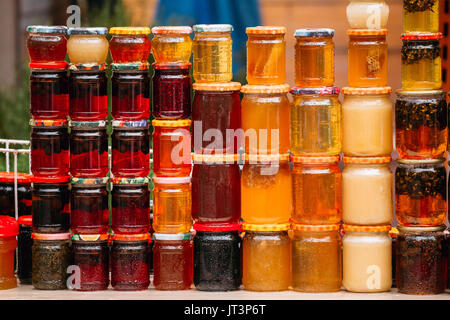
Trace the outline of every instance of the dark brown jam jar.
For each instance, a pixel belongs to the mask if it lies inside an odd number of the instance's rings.
[[[6,215],[13,217],[16,217],[15,208],[14,179],[14,172],[0,172],[0,206],[1,214]],[[31,215],[32,200],[31,189],[32,175],[18,172],[17,175],[17,191],[18,217],[27,215]]]
[[[19,226],[18,245],[18,252],[17,275],[19,279],[22,284],[32,284],[32,249],[33,241],[31,237],[32,233],[32,216],[30,215],[19,217],[18,222]]]

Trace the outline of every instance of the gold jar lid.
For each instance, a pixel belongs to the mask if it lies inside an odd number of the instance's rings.
[[[241,92],[244,93],[261,93],[265,94],[280,93],[285,93],[289,92],[290,88],[288,84],[284,84],[280,85],[245,85],[241,87]]]
[[[285,34],[286,32],[286,27],[282,26],[256,26],[254,27],[247,27],[246,29],[246,33],[249,34]]]
[[[343,157],[343,161],[344,163],[363,164],[378,164],[387,163],[391,162],[391,157],[389,156],[375,157],[353,157],[345,156]]]
[[[228,82],[224,83],[218,82],[212,82],[208,83],[194,83],[193,85],[193,89],[199,91],[239,91],[241,88],[241,84],[238,82]]]

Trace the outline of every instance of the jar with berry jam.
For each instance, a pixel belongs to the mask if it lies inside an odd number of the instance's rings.
[[[151,43],[148,37],[150,33],[150,28],[146,27],[114,27],[109,29],[109,34],[113,36],[110,41],[110,46],[111,56],[114,63],[148,63],[150,52]]]
[[[33,25],[27,27],[27,47],[31,63],[29,68],[34,68],[38,65],[47,68],[54,68],[61,65],[64,66],[67,49],[67,42],[66,37],[68,28],[64,26],[43,26]]]

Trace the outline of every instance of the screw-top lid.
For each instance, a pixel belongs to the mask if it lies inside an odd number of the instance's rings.
[[[328,87],[308,88],[302,88],[298,87],[292,88],[290,89],[290,93],[296,95],[337,95],[340,93],[340,89],[336,86],[331,86],[333,87]]]
[[[0,216],[0,237],[14,237],[18,235],[19,233],[19,226],[17,220],[9,216],[1,215]]]
[[[19,226],[20,225],[24,225],[31,226],[32,224],[32,215],[27,215],[23,216],[20,216],[17,221],[18,221]]]
[[[306,28],[302,29],[296,29],[294,33],[295,38],[296,37],[333,37],[335,32],[335,30],[330,28]]]
[[[439,164],[444,163],[446,159],[445,158],[425,159],[402,159],[400,158],[396,160],[399,164],[415,165],[417,166],[429,164]]]
[[[288,84],[284,84],[282,85],[245,85],[241,87],[241,92],[244,93],[263,93],[267,94],[280,93],[288,93],[290,88]]]
[[[244,223],[243,222],[242,227],[244,231],[264,231],[268,232],[277,231],[286,231],[290,229],[290,225],[289,223],[275,224],[252,224]]]
[[[241,88],[241,84],[238,82],[227,82],[223,83],[217,82],[212,82],[210,83],[194,83],[193,85],[193,89],[199,91],[218,91],[222,92],[227,91],[239,91]]]
[[[67,34],[68,28],[65,26],[50,26],[34,25],[30,25],[32,26],[28,26],[26,30],[27,32],[36,33],[48,33],[63,34]]]
[[[402,34],[401,37],[402,40],[437,40],[442,39],[443,35],[441,32],[434,33],[420,32],[408,32]]]
[[[13,183],[14,181],[14,172],[0,172],[0,183]],[[17,172],[17,182],[20,183],[31,183],[33,178],[33,175],[24,173]]]
[[[387,29],[348,29],[347,31],[347,35],[352,36],[370,36],[387,35],[388,31]]]
[[[35,183],[50,183],[48,184],[57,183],[64,183],[69,182],[70,176],[59,176],[55,177],[33,176],[32,182]]]
[[[46,120],[30,119],[29,124],[34,127],[57,127],[66,126],[68,122],[66,119],[54,120]]]
[[[441,225],[439,226],[420,227],[416,226],[398,226],[398,233],[411,232],[417,233],[428,232],[442,231],[445,230],[447,228],[446,225]]]
[[[149,68],[149,63],[147,62],[131,62],[129,63],[111,63],[111,70],[115,72],[121,73],[132,72],[137,72],[139,71],[143,73],[147,72]]]
[[[290,154],[284,154],[245,154],[245,161],[248,162],[262,162],[260,163],[279,161],[288,161],[290,157]]]
[[[294,163],[316,164],[336,163],[339,162],[340,158],[339,156],[326,156],[322,157],[314,156],[310,157],[306,156],[293,156],[292,159]]]
[[[202,32],[232,32],[234,29],[232,25],[230,24],[198,24],[193,26],[193,31],[201,33]]]
[[[115,128],[123,128],[121,127],[128,128],[145,128],[149,126],[149,121],[147,120],[130,121],[126,120],[113,120],[112,123],[112,127]]]
[[[109,234],[107,233],[103,233],[105,234],[73,234],[72,239],[74,241],[84,241],[88,242],[95,241],[108,241],[109,239]]]
[[[190,69],[192,68],[192,64],[190,62],[172,63],[159,63],[155,62],[153,63],[152,64],[152,68],[156,70],[185,70]]]
[[[227,224],[212,224],[194,223],[193,228],[197,231],[217,232],[236,231],[240,231],[241,229],[241,224],[237,223]]]
[[[116,234],[112,235],[112,240],[115,241],[139,241],[150,240],[150,234],[148,233],[144,233],[142,234]]]
[[[387,163],[391,162],[391,158],[390,156],[372,157],[355,157],[345,156],[343,157],[343,161],[344,163],[363,164],[378,164]]]
[[[381,226],[375,225],[366,225],[368,226],[357,225],[343,224],[343,230],[346,232],[386,232],[390,230],[391,229],[391,225],[379,225]]]
[[[149,35],[150,33],[150,28],[148,27],[114,27],[110,28],[109,33],[113,35]]]
[[[67,33],[70,35],[105,35],[108,33],[108,29],[104,27],[85,27],[81,28],[69,28]]]
[[[256,26],[254,27],[247,27],[246,29],[246,33],[249,34],[285,34],[286,32],[286,27],[282,26]]]
[[[320,225],[312,225],[296,224],[292,224],[292,229],[298,231],[336,231],[340,229],[340,224]]]
[[[183,120],[156,120],[156,119],[152,121],[152,125],[155,127],[187,127],[191,125],[191,120],[187,119]]]
[[[69,121],[69,126],[75,129],[79,129],[98,128],[105,128],[107,123],[107,121]]]
[[[342,88],[342,93],[346,95],[370,95],[387,94],[392,92],[392,88],[390,87],[374,87],[370,88],[354,87],[346,87]]]
[[[230,164],[234,163],[239,159],[239,155],[237,154],[193,154],[192,156],[192,160],[196,163],[218,164]]]
[[[54,72],[65,72],[68,65],[69,64],[65,61],[62,61],[58,62],[47,62],[43,63],[37,62],[30,62],[29,64],[29,68],[33,71],[42,71],[51,70]]]
[[[189,26],[156,26],[151,29],[152,33],[156,35],[163,34],[181,34],[188,35],[192,32],[192,28]]]
[[[138,184],[148,184],[149,182],[149,178],[147,177],[113,177],[112,179],[111,177],[111,182],[115,184],[127,184],[131,185]]]
[[[72,72],[76,73],[77,72],[96,72],[100,73],[101,71],[105,71],[106,67],[106,63],[101,64],[93,63],[82,63],[76,64],[70,63],[68,69]]]
[[[192,238],[192,234],[190,233],[185,233],[169,234],[157,233],[153,233],[153,236],[155,240],[170,241],[190,240]]]
[[[109,179],[108,177],[94,178],[88,178],[72,177],[71,179],[71,183],[74,185],[104,185],[108,183]]]
[[[33,238],[31,239],[42,240],[68,240],[71,238],[71,234],[69,233],[57,233],[53,234],[49,233],[32,233],[31,237]]]
[[[422,90],[414,91],[398,89],[395,93],[396,93],[397,96],[407,95],[416,96],[422,96],[441,95],[445,95],[446,93],[446,91],[442,90]]]
[[[183,184],[190,183],[191,181],[191,177],[155,177],[157,176],[153,177],[153,182],[157,184]]]

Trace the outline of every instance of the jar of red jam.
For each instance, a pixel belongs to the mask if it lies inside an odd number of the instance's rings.
[[[18,211],[16,216],[15,207],[15,196],[14,189],[15,177],[14,172],[0,172],[0,206],[2,215],[8,215],[12,217],[18,217],[27,215],[31,215],[32,198],[31,193],[31,184],[33,175],[17,172],[17,199]]]
[[[110,261],[111,265],[111,284],[114,290],[125,291],[129,291],[146,290],[150,283],[148,259],[150,237],[148,233],[143,234],[131,234],[127,235],[121,234],[115,234],[112,238],[111,257]]]
[[[153,259],[154,267],[154,275],[153,282],[156,290],[187,290],[191,288],[193,277],[193,248],[192,235],[188,233],[164,234],[158,233],[154,233]]]
[[[130,234],[145,233],[149,232],[150,218],[150,193],[148,185],[150,180],[146,177],[134,178],[122,178],[114,177],[112,180],[112,210],[111,227],[113,232],[123,234]]]
[[[153,89],[153,116],[157,119],[167,119],[176,120],[188,118],[191,114],[191,77],[190,75],[191,63],[165,64],[153,63],[152,65],[154,72],[152,80]]]
[[[41,64],[47,68],[53,68],[59,64],[65,64],[64,60],[65,60],[67,49],[67,42],[66,37],[67,31],[67,27],[63,26],[28,26],[27,29],[28,34],[27,41],[27,45],[29,56],[31,61],[30,68],[34,68],[36,64]]]
[[[119,177],[144,177],[148,175],[150,171],[150,160],[149,131],[148,120],[136,121],[120,121],[116,120],[112,122],[113,131],[112,134],[112,166],[111,171],[114,176]]]
[[[104,177],[109,173],[108,156],[108,138],[106,125],[106,121],[93,121],[87,122],[71,121],[69,124],[71,128],[70,139],[70,172],[73,177]]]
[[[32,215],[20,216],[17,221],[19,225],[18,243],[17,268],[17,275],[19,279],[21,284],[32,284],[32,247],[33,241],[31,237],[32,231]]]
[[[15,253],[17,246],[17,242],[16,237],[19,233],[19,227],[17,221],[12,217],[0,215],[0,290],[15,288],[17,285],[17,280],[14,273]]]
[[[31,163],[31,171],[34,176],[66,176],[69,172],[69,136],[67,126],[67,120],[32,120],[29,121],[32,127],[31,134],[31,153],[30,157]]]
[[[189,130],[190,128],[191,120],[153,120],[152,124],[154,128],[153,135],[153,171],[156,176],[161,177],[178,177],[189,176],[191,169],[191,135]]]
[[[72,284],[74,290],[81,291],[89,291],[106,290],[109,285],[109,250],[108,243],[109,235],[105,233],[106,234],[97,234],[83,235],[75,234],[72,236],[73,256],[73,264],[79,268],[79,281]]]
[[[150,53],[151,43],[148,37],[150,33],[150,28],[146,27],[114,27],[109,29],[109,33],[112,35],[110,42],[110,49],[112,58],[114,63],[147,63]]]
[[[205,155],[193,154],[194,163],[192,177],[192,217],[198,224],[202,223],[213,224],[224,224],[237,223],[241,217],[241,196],[240,169],[237,161],[239,155]]]
[[[102,234],[107,232],[109,228],[109,217],[108,194],[107,185],[109,181],[109,177],[97,178],[82,178],[72,177],[71,182],[71,207],[70,224],[72,232],[76,234]]]
[[[242,145],[243,135],[239,131],[241,128],[241,109],[240,92],[241,84],[237,82],[230,82],[226,83],[193,83],[194,97],[192,110],[193,130],[193,134],[196,138],[193,142],[193,148],[196,153],[223,153],[236,154]]]

